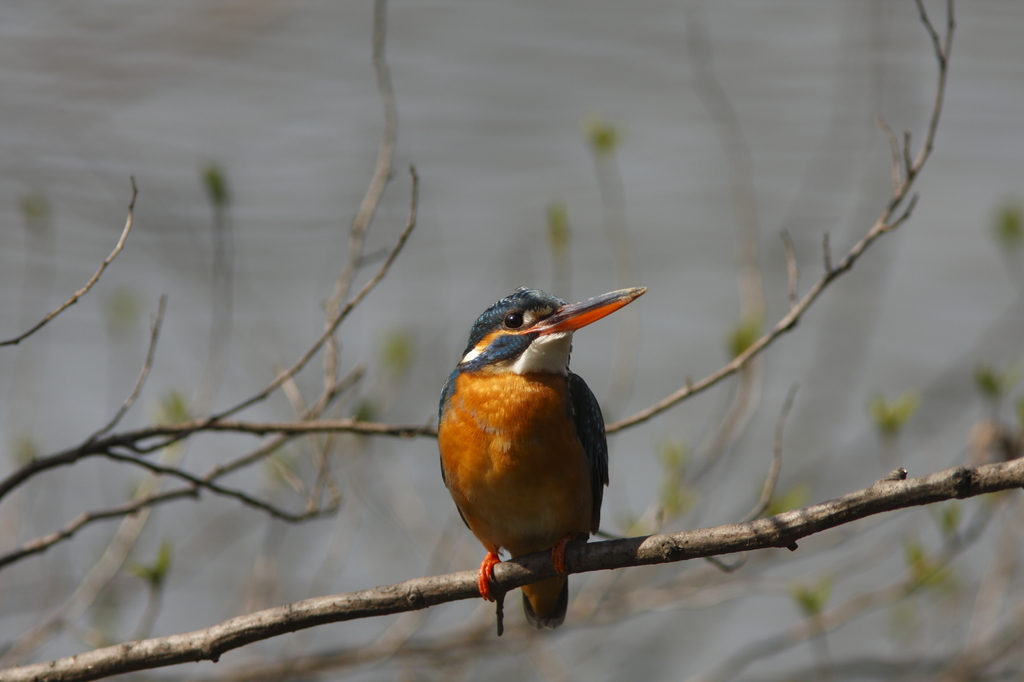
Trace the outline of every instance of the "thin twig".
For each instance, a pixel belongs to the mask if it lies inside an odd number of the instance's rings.
[[[136,499],[106,509],[81,513],[65,526],[58,530],[25,543],[15,550],[0,556],[0,568],[31,555],[41,553],[58,542],[69,539],[80,529],[86,525],[96,521],[127,516],[160,503],[167,502],[185,497],[198,497],[195,487],[184,488]]]
[[[911,141],[912,135],[910,130],[904,130],[903,150],[902,148],[903,156],[903,163],[908,175],[912,172],[913,164],[911,153]]]
[[[335,379],[339,362],[337,345],[332,335],[337,326],[335,322],[340,306],[347,295],[355,276],[363,261],[363,251],[366,234],[386,186],[391,176],[394,151],[398,130],[398,114],[389,69],[385,56],[385,44],[387,11],[386,0],[374,0],[373,54],[372,60],[384,113],[384,129],[378,151],[378,155],[373,175],[350,229],[347,264],[336,281],[335,286],[326,306],[326,327],[329,331],[328,349],[324,357],[324,374],[325,388],[329,389]]]
[[[749,557],[749,554],[745,553],[736,558],[738,559],[731,563],[727,563],[716,557],[707,557],[704,559],[724,573],[728,574],[734,572],[745,565]]]
[[[939,64],[939,74],[937,87],[936,102],[931,114],[924,144],[914,161],[907,169],[908,176],[917,173],[930,155],[933,148],[934,139],[942,109],[947,78],[949,56],[951,52],[952,43],[955,27],[954,0],[947,0],[947,28],[944,43],[940,38],[928,16],[922,0],[915,0],[922,22],[925,26],[932,41],[934,51]],[[909,135],[906,147],[909,154]]]
[[[156,492],[138,497],[128,502],[101,510],[81,513],[65,526],[58,530],[24,543],[15,550],[0,556],[0,568],[32,555],[41,553],[55,544],[69,539],[84,526],[103,520],[131,515],[156,505],[187,497],[198,498],[200,488],[206,488],[217,494],[235,498],[250,506],[261,509],[283,520],[296,523],[333,512],[337,507],[337,501],[333,499],[328,506],[298,514],[292,514],[255,499],[242,492],[224,488],[212,482],[239,467],[237,466],[223,466],[214,468],[201,477],[197,477],[181,470],[154,464],[142,459],[108,451],[99,453],[113,459],[130,463],[146,468],[154,473],[175,476],[191,483],[188,487],[166,492]],[[266,456],[297,435],[290,434],[281,436],[265,444],[246,457],[247,464]]]
[[[148,470],[153,474],[170,476],[181,479],[190,483],[196,488],[207,489],[219,495],[236,499],[249,506],[262,510],[279,519],[294,523],[333,512],[337,508],[331,507],[315,510],[311,513],[307,512],[295,514],[283,510],[275,506],[257,499],[241,491],[223,487],[203,477],[196,476],[176,467],[169,467],[157,464],[141,458],[108,451],[105,456],[113,460],[132,464]]]
[[[944,665],[942,675],[935,677],[940,682],[959,682],[963,680],[981,679],[983,671],[990,668],[996,662],[1015,653],[1019,654],[1021,641],[1024,641],[1024,601],[1012,608],[1002,627],[990,633],[987,638],[970,644]],[[1013,679],[1019,672],[1019,667],[1016,671],[1007,676],[1003,679]]]
[[[136,447],[139,442],[161,436],[176,437],[198,431],[213,432],[236,432],[257,435],[277,434],[298,435],[317,433],[341,432],[365,435],[385,435],[403,438],[418,437],[437,437],[437,427],[428,425],[411,425],[365,422],[350,418],[339,419],[307,420],[275,422],[263,422],[236,420],[222,420],[207,424],[202,420],[150,426],[136,431],[109,437],[101,442],[115,446]]]
[[[242,432],[261,436],[274,433],[289,437],[319,432],[344,432],[367,435],[388,435],[398,437],[411,437],[415,436],[436,437],[436,427],[419,425],[398,425],[359,421],[350,419],[284,422],[250,422],[225,420],[212,422],[207,418],[180,423],[155,425],[131,431],[112,435],[79,445],[52,455],[33,460],[0,482],[0,499],[26,480],[43,471],[62,466],[67,466],[87,457],[102,455],[115,448],[125,448],[137,454],[155,452],[183,439],[196,432],[205,431]],[[156,443],[144,444],[156,438],[160,439]]]
[[[708,671],[690,678],[689,682],[725,682],[734,678],[755,661],[775,655],[800,643],[820,637],[835,630],[870,611],[892,604],[912,594],[933,578],[964,550],[975,542],[981,535],[991,515],[984,510],[982,522],[967,530],[962,537],[957,537],[933,555],[923,558],[919,564],[910,567],[899,580],[866,593],[857,595],[827,610],[810,615],[781,632],[746,646],[731,655],[727,661]],[[928,566],[923,574],[920,566]]]
[[[823,265],[826,273],[831,273],[833,269],[832,264],[832,259],[830,245],[830,233],[825,230],[823,237]]]
[[[889,143],[892,157],[891,174],[893,193],[897,192],[902,181],[903,177],[903,168],[901,160],[901,153],[900,146],[892,130],[885,122],[881,116],[877,116],[875,120],[877,126],[883,131]]]
[[[122,249],[133,224],[134,205],[138,192],[133,175],[130,179],[132,193],[125,226],[114,249],[101,264],[98,269],[82,288],[78,290],[66,301],[47,315],[34,326],[20,335],[11,339],[0,341],[0,346],[18,345],[22,341],[32,335],[69,307],[74,304],[91,289],[109,265]]]
[[[155,356],[156,347],[166,307],[167,295],[160,295],[156,314],[151,325],[151,331],[149,344],[146,357],[135,386],[118,411],[108,423],[89,437],[86,442],[91,443],[114,428],[120,421],[137,399],[148,376]]]
[[[726,164],[732,206],[735,212],[735,253],[740,305],[740,326],[756,325],[759,333],[765,317],[764,287],[760,253],[756,187],[753,180],[753,166],[749,149],[744,137],[738,114],[716,76],[712,43],[705,18],[696,3],[684,3],[683,10],[685,27],[684,40],[693,70],[696,91],[714,125]],[[748,365],[739,377],[739,384],[723,417],[708,433],[696,450],[702,467],[690,476],[695,479],[710,471],[728,449],[728,445],[742,434],[756,410],[761,397],[764,370],[759,363],[753,362]]]
[[[342,309],[335,320],[334,327],[324,332],[313,346],[291,367],[283,372],[262,391],[223,412],[201,419],[174,425],[153,426],[84,443],[50,456],[33,460],[0,482],[0,499],[26,480],[44,470],[71,464],[86,457],[99,455],[113,447],[125,447],[138,454],[157,451],[183,439],[195,432],[207,430],[239,430],[230,427],[226,429],[217,426],[227,416],[265,399],[282,384],[302,369],[322,346],[333,331],[385,276],[415,227],[418,202],[418,177],[415,168],[411,166],[412,196],[408,223],[378,271]],[[436,428],[417,425],[408,426],[380,424],[350,420],[332,420],[331,426],[320,430],[333,430],[372,435],[419,436],[436,437]],[[302,424],[291,422],[282,425],[284,430],[245,427],[241,430],[260,435],[267,433],[295,434],[312,432],[319,429],[308,423]],[[166,438],[148,446],[141,446],[139,442],[162,435]]]
[[[405,228],[376,274],[370,279],[356,295],[344,305],[318,339],[296,363],[276,377],[265,389],[230,408],[211,416],[204,421],[211,423],[229,416],[265,399],[286,381],[302,369],[323,346],[335,331],[351,312],[373,289],[386,275],[395,259],[402,249],[415,226],[418,204],[419,178],[414,166],[410,166],[410,174],[412,178],[412,185],[409,217]]]
[[[788,295],[791,309],[796,306],[798,293],[798,266],[792,241],[787,230],[783,229],[780,235],[784,245],[787,265]]]
[[[767,509],[775,490],[781,469],[783,437],[783,427],[796,395],[799,386],[795,383],[790,389],[785,402],[777,420],[772,460],[768,474],[762,490],[760,498],[755,506],[742,518],[740,522],[750,521],[758,517]]]
[[[290,433],[283,433],[255,450],[235,459],[216,466],[203,476],[205,480],[212,480],[244,467],[271,454],[288,441],[299,435],[305,435],[300,431]],[[318,422],[314,420],[336,396],[344,392],[360,380],[366,370],[363,366],[357,366],[341,381],[336,383],[331,393],[324,396],[327,400],[322,400],[302,414],[299,422],[291,422],[295,424],[313,424]]]
[[[726,92],[716,78],[711,39],[707,26],[697,4],[687,3],[682,6],[685,25],[685,43],[693,70],[696,90],[715,127],[726,163],[732,203],[736,214],[736,249],[742,316],[744,320],[763,320],[765,303],[759,249],[759,228],[757,216],[757,198],[753,174],[753,165],[749,149],[744,138],[739,117]]]
[[[61,529],[25,543],[17,549],[0,557],[0,568],[24,558],[40,553],[57,543],[70,539],[78,530],[91,523],[136,513],[151,506],[179,499],[186,496],[198,498],[198,490],[196,484],[169,492],[158,492],[140,497],[130,502],[107,509],[81,514]],[[199,478],[202,487],[212,488],[210,482],[270,455],[287,442],[304,434],[300,431],[278,435],[254,450],[236,459],[214,467]],[[301,419],[311,419],[337,396],[356,383],[362,376],[365,369],[357,365],[334,389],[323,402],[313,406],[301,415]],[[322,509],[307,509],[306,515],[295,515],[287,520],[298,522],[336,509],[340,502],[340,496],[332,494],[329,504]],[[109,450],[90,450],[89,455],[117,456]],[[95,447],[110,446],[105,440],[91,444]],[[141,460],[133,458],[132,463],[141,464]],[[309,423],[300,421],[292,424]]]
[[[402,644],[396,648],[391,641],[380,638],[376,641],[356,648],[336,650],[318,655],[302,655],[240,666],[206,677],[189,677],[194,682],[278,682],[289,679],[311,679],[318,673],[331,672],[355,666],[363,666],[396,657],[409,661],[429,665],[431,670],[442,670],[445,665],[463,663],[468,656],[480,654],[490,650],[499,651],[503,656],[514,655],[536,642],[536,635],[522,628],[510,628],[500,640],[489,636],[494,630],[489,620],[464,627],[444,635]]]
[[[830,283],[850,269],[861,255],[880,236],[896,228],[910,217],[914,204],[913,198],[904,213],[897,220],[891,220],[895,209],[907,196],[918,174],[931,153],[944,98],[947,75],[947,56],[951,47],[954,28],[953,3],[948,1],[948,27],[944,47],[933,39],[938,67],[938,85],[924,145],[918,156],[906,169],[906,176],[874,224],[834,268],[826,271],[797,304],[768,331],[728,364],[699,381],[690,383],[661,400],[631,416],[606,425],[606,432],[613,433],[642,423],[667,410],[686,398],[707,389],[740,370],[777,338],[794,327],[804,312]],[[921,8],[920,0],[915,0]]]

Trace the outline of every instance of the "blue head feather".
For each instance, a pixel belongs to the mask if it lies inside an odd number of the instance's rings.
[[[487,335],[504,328],[503,322],[508,313],[543,310],[554,311],[567,303],[563,300],[539,290],[520,287],[511,295],[501,299],[489,307],[478,318],[471,328],[468,344],[462,355],[469,354]],[[448,378],[442,391],[439,413],[443,414],[445,405],[454,390],[456,377],[461,373],[476,371],[492,363],[515,359],[526,350],[539,334],[527,332],[502,334],[493,339],[484,352],[468,362],[458,365]]]
[[[496,302],[481,314],[470,330],[469,342],[463,354],[468,353],[488,334],[501,327],[505,316],[511,312],[544,309],[554,310],[566,304],[564,300],[539,290],[520,287],[512,294]]]

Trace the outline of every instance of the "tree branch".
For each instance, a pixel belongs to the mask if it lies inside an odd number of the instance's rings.
[[[416,224],[418,205],[419,177],[414,166],[410,166],[409,171],[412,181],[409,217],[405,228],[398,238],[384,262],[375,274],[352,299],[347,302],[332,319],[318,339],[296,363],[280,374],[262,391],[228,409],[207,418],[207,422],[213,422],[236,413],[252,405],[265,399],[285,382],[301,370],[324,345],[355,307],[359,305],[387,273],[403,247]]]
[[[362,301],[387,273],[415,226],[418,201],[418,176],[414,167],[409,167],[412,178],[412,194],[409,221],[378,271],[342,309],[334,321],[334,325],[321,336],[299,361],[283,372],[262,391],[229,409],[208,417],[175,425],[153,426],[86,442],[58,453],[31,461],[0,482],[0,500],[26,480],[45,470],[74,463],[83,458],[100,455],[115,447],[124,447],[136,453],[145,453],[159,450],[200,431],[217,430],[245,430],[257,434],[274,432],[276,429],[219,429],[217,425],[225,423],[224,418],[264,399],[304,367],[342,321]],[[338,420],[335,425],[339,431],[407,436],[420,433],[429,434],[433,430],[422,426],[401,427],[344,420]],[[141,442],[160,436],[168,436],[154,444],[142,446]],[[307,428],[310,423],[301,423]]]
[[[781,469],[783,438],[783,426],[795,399],[798,385],[794,383],[791,387],[777,420],[776,427],[772,461],[759,500],[751,510],[742,518],[741,522],[751,521],[764,513],[768,507],[775,490]]]
[[[392,172],[392,164],[398,131],[398,115],[390,73],[385,54],[387,8],[385,0],[374,0],[374,16],[372,61],[384,115],[384,128],[378,151],[378,156],[372,177],[351,227],[349,236],[348,261],[336,281],[334,288],[326,306],[327,317],[325,328],[333,333],[342,302],[347,295],[362,262],[366,234]],[[328,349],[324,357],[325,382],[328,387],[335,380],[338,363],[338,347],[332,335],[328,340]]]
[[[938,65],[938,83],[923,147],[913,162],[908,162],[904,179],[894,190],[887,204],[874,224],[867,232],[834,267],[826,267],[826,271],[797,304],[791,304],[789,312],[768,331],[725,366],[697,382],[686,382],[685,386],[661,400],[629,417],[606,425],[606,432],[613,433],[646,421],[670,408],[690,396],[703,391],[742,369],[780,336],[794,327],[804,312],[831,282],[849,270],[866,249],[880,236],[895,229],[909,218],[916,202],[915,195],[900,217],[894,218],[896,208],[907,198],[915,180],[931,153],[943,104],[948,70],[948,61],[955,25],[953,0],[947,1],[947,30],[944,42],[938,35],[926,13],[921,0],[915,0],[923,23],[932,39],[933,48]],[[909,160],[909,138],[904,145],[904,151]]]
[[[92,288],[109,265],[122,249],[133,224],[133,218],[134,206],[138,191],[133,177],[130,178],[132,192],[125,226],[118,241],[113,250],[101,264],[98,269],[82,288],[78,290],[66,301],[48,314],[34,326],[18,336],[0,342],[0,347],[5,346],[16,345],[32,335],[69,307],[74,304]]]
[[[146,357],[135,385],[133,389],[113,418],[103,427],[92,434],[86,442],[92,442],[115,428],[137,399],[147,379],[155,357],[156,348],[166,308],[167,294],[160,295],[157,311],[151,325],[151,331],[149,344]]]
[[[196,489],[204,488],[218,495],[236,499],[248,506],[262,510],[274,517],[287,522],[294,523],[318,516],[330,513],[337,509],[337,505],[329,505],[321,509],[315,509],[311,512],[291,513],[256,498],[242,491],[224,487],[211,481],[204,477],[197,476],[177,467],[160,465],[131,455],[108,452],[104,454],[111,459],[144,468],[154,475],[164,475],[183,480],[191,484]]]
[[[567,572],[575,573],[666,563],[752,550],[783,547],[796,548],[796,542],[802,538],[876,514],[953,499],[962,499],[1024,486],[1024,458],[974,467],[956,467],[918,478],[879,481],[869,487],[826,502],[755,521],[675,533],[593,543],[570,543],[565,555]],[[318,625],[417,610],[452,601],[479,598],[476,570],[417,579],[361,591],[315,598],[240,616],[201,630],[98,649],[75,656],[0,671],[3,682],[82,681],[135,671],[203,660],[217,661],[222,654],[247,644]],[[494,571],[494,590],[506,591],[556,575],[548,552],[540,552],[498,564]]]
[[[137,513],[149,507],[186,497],[198,498],[198,492],[195,485],[170,491],[162,492],[135,499],[107,509],[81,513],[70,522],[60,529],[25,543],[15,550],[0,556],[0,568],[31,555],[41,553],[58,542],[68,539],[84,526],[96,521],[121,517]]]

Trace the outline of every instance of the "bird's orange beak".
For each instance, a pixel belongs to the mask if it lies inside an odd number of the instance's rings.
[[[623,307],[648,291],[646,287],[638,287],[613,291],[581,302],[564,305],[551,315],[526,331],[543,335],[560,332],[577,330],[602,318]]]

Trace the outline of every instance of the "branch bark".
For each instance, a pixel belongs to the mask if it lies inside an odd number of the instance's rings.
[[[666,563],[759,549],[785,547],[795,550],[798,539],[880,513],[1024,487],[1024,458],[1010,461],[973,467],[956,467],[921,477],[902,480],[881,480],[866,488],[829,501],[758,520],[690,531],[585,544],[573,542],[566,550],[566,567],[569,574]],[[129,672],[203,660],[217,661],[222,654],[250,643],[323,624],[412,611],[452,601],[479,598],[476,570],[416,579],[356,592],[315,598],[240,616],[201,630],[98,649],[75,656],[0,671],[2,682],[81,682]],[[555,575],[548,551],[499,563],[494,572],[493,588],[504,592]]]

